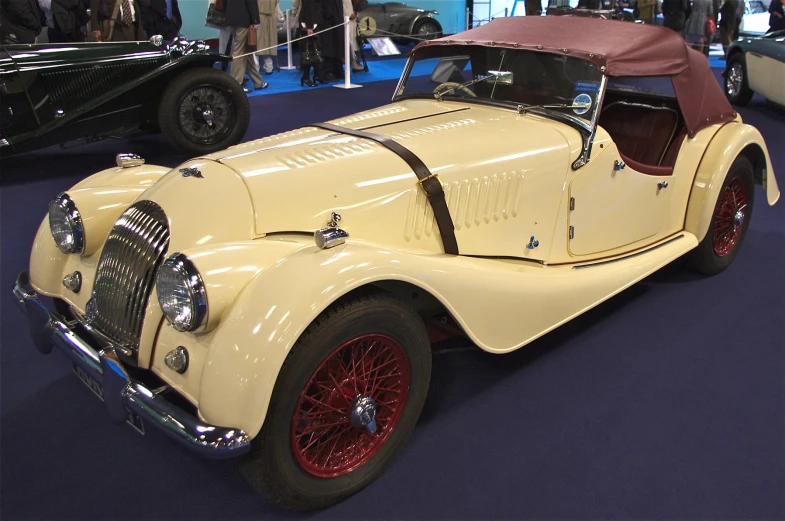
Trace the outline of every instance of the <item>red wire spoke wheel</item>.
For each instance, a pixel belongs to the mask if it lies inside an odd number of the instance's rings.
[[[324,508],[355,493],[375,480],[393,461],[416,425],[427,396],[431,371],[431,349],[426,327],[421,317],[403,300],[387,292],[368,287],[344,297],[321,313],[306,329],[288,352],[277,376],[261,430],[252,440],[250,453],[239,459],[239,468],[251,485],[278,504],[299,510]]]
[[[358,468],[374,456],[388,439],[398,423],[408,398],[410,381],[409,362],[403,349],[395,340],[385,335],[363,335],[346,342],[330,353],[314,372],[300,395],[292,420],[291,431],[292,450],[299,465],[312,476],[327,478],[342,476]],[[371,398],[365,410],[367,422],[363,424],[355,405],[365,398]],[[376,424],[369,429],[372,420]]]
[[[696,248],[687,255],[687,262],[691,268],[705,275],[715,275],[726,269],[732,263],[742,244],[752,215],[754,203],[754,174],[753,165],[747,157],[741,155],[736,158],[726,174],[721,186],[706,233]],[[692,199],[689,204],[693,204]]]
[[[714,252],[721,257],[728,255],[736,245],[743,229],[743,224],[746,217],[746,212],[748,201],[748,190],[741,178],[736,177],[726,186],[720,197],[718,210],[714,217],[713,244]]]

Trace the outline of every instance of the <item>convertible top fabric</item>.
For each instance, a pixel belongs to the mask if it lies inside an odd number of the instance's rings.
[[[415,56],[427,56],[429,47],[449,45],[473,45],[512,48],[562,54],[589,60],[608,76],[670,76],[690,137],[706,126],[731,120],[736,114],[713,75],[705,56],[687,46],[678,33],[663,27],[604,19],[564,16],[502,17],[479,27],[451,36],[420,43],[413,51]]]

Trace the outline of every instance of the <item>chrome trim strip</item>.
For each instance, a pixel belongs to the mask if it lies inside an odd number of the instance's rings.
[[[28,275],[23,272],[17,278],[13,291],[16,300],[26,314],[35,346],[40,353],[49,354],[55,345],[80,369],[103,387],[102,397],[113,422],[120,424],[125,423],[131,411],[183,446],[204,456],[219,459],[234,457],[250,451],[250,438],[243,430],[207,424],[167,400],[160,390],[150,390],[140,383],[131,379],[113,348],[107,348],[97,352],[71,329],[62,317],[46,308],[30,284]]]
[[[679,235],[669,239],[657,245],[645,249],[638,252],[623,256],[618,258],[592,263],[573,266],[573,269],[580,269],[596,267],[622,261],[645,254],[660,248],[683,238],[684,234]]]

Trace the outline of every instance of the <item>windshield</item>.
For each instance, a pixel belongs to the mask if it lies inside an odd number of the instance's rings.
[[[403,78],[397,97],[422,97],[440,100],[456,100],[508,104],[523,112],[527,110],[570,117],[588,125],[593,117],[603,75],[592,63],[578,58],[542,52],[475,46],[434,46],[417,53],[407,76]]]

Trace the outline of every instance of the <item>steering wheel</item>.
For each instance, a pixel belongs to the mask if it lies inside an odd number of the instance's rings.
[[[477,95],[467,87],[459,83],[455,82],[444,82],[437,86],[433,91],[436,96],[442,94],[442,90],[446,94],[448,90],[454,93],[456,89],[472,97],[477,97]]]

